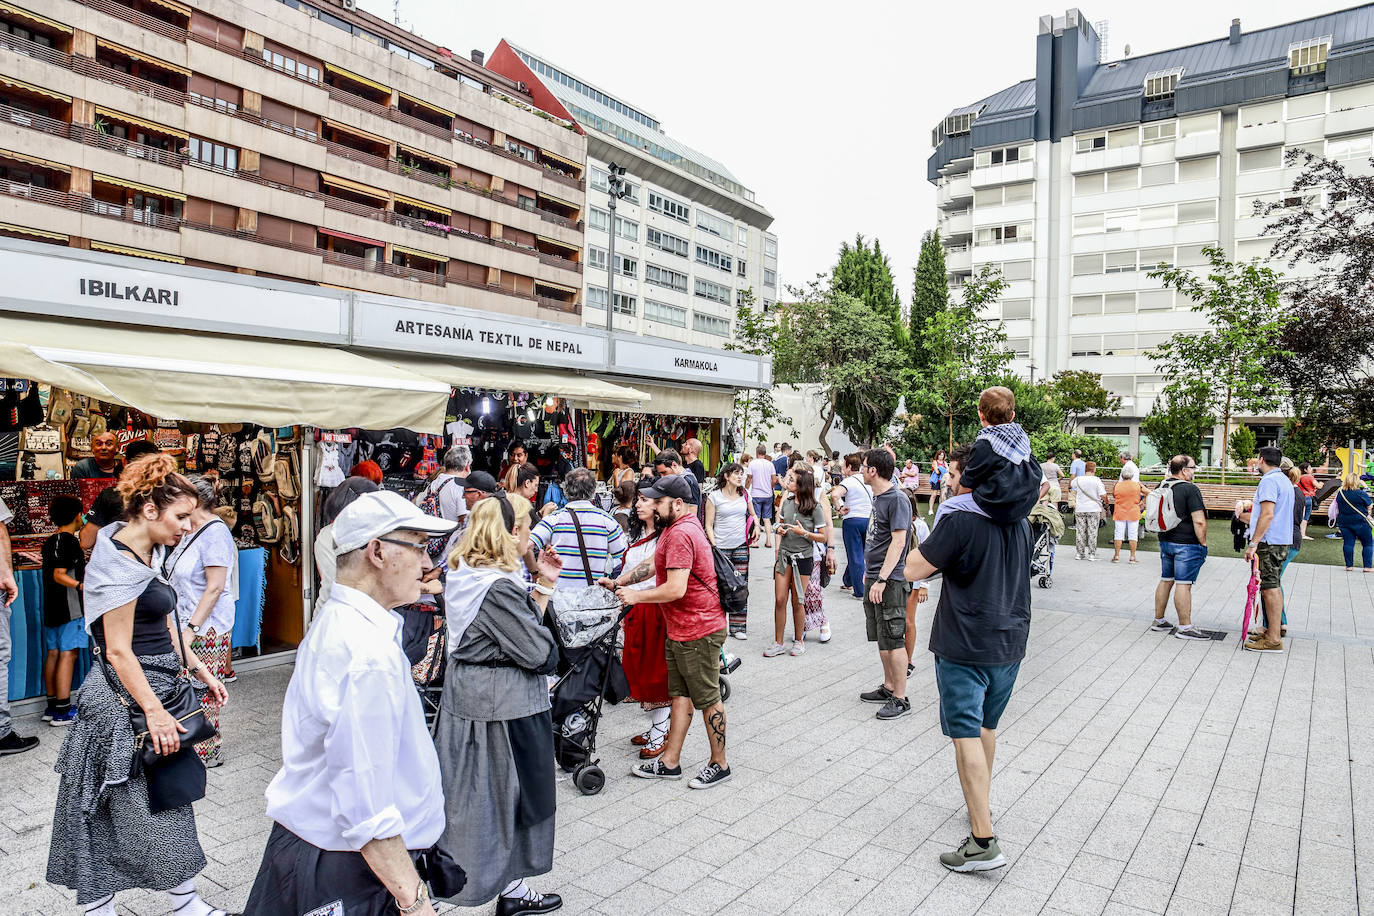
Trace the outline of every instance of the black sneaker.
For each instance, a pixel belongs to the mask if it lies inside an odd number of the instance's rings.
[[[885,685],[880,684],[877,688],[860,694],[860,699],[865,702],[884,704],[894,697],[892,693]]]
[[[714,763],[708,763],[699,774],[689,781],[689,789],[707,789],[730,780],[732,775],[731,771],[728,766],[722,767]]]
[[[1169,632],[1174,629],[1173,625],[1168,622],[1166,618],[1155,618],[1149,629],[1153,632]]]
[[[1194,626],[1191,626],[1185,629],[1180,627],[1174,634],[1175,638],[1190,640],[1210,640],[1210,635],[1204,631]]]
[[[912,677],[914,670],[914,663],[910,663],[907,665],[907,669],[906,673],[908,678]]]
[[[633,776],[649,779],[660,779],[679,780],[682,776],[681,765],[669,768],[658,758],[649,763],[633,766],[631,772]]]
[[[35,736],[22,737],[12,731],[0,739],[0,756],[15,755],[31,750],[39,745],[39,739]]]
[[[898,698],[893,695],[876,714],[876,718],[885,720],[898,718],[911,712],[911,705],[909,700],[905,698]]]

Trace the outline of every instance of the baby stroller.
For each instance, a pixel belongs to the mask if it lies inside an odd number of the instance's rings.
[[[561,651],[560,675],[551,688],[555,757],[560,767],[571,772],[574,785],[585,795],[597,795],[605,785],[605,776],[596,757],[596,737],[605,699],[617,702],[629,695],[629,687],[617,655],[619,629],[630,609],[617,603],[614,607],[599,607],[565,610],[554,614],[555,632]]]
[[[402,646],[412,666],[411,673],[421,700],[427,726],[432,736],[436,730],[442,695],[446,661],[448,632],[443,609],[436,604],[416,603],[400,609],[403,619]]]
[[[1029,514],[1028,519],[1031,527],[1032,541],[1030,576],[1035,579],[1040,588],[1048,589],[1053,586],[1053,572],[1056,546],[1064,531],[1064,522],[1062,516],[1049,504],[1042,502],[1036,504]]]

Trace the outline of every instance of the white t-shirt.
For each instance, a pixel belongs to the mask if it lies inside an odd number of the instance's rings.
[[[218,636],[232,631],[235,617],[235,598],[237,591],[237,548],[227,525],[219,521],[210,521],[185,549],[174,552],[168,560],[168,568],[171,573],[171,583],[177,594],[178,613],[183,626],[189,623],[207,587],[206,567],[226,567],[226,584],[208,618],[201,628],[202,632],[213,629]]]
[[[840,483],[845,491],[843,502],[846,511],[843,517],[847,519],[867,519],[871,517],[872,505],[872,494],[869,489],[857,475],[851,475],[844,478]]]
[[[1106,491],[1103,482],[1094,475],[1082,474],[1072,480],[1071,488],[1077,495],[1075,502],[1075,514],[1098,513],[1103,512],[1103,503]]]
[[[717,490],[709,494],[708,498],[715,507],[714,532],[716,546],[724,550],[732,549],[743,545],[746,540],[746,521],[748,510],[747,497],[743,494],[733,500],[726,496],[723,491]]]
[[[463,497],[463,487],[456,483],[449,483],[460,477],[455,473],[445,471],[437,476],[429,485],[426,491],[421,491],[425,495],[432,491],[438,491],[439,510],[442,518],[451,521],[459,521],[468,514],[466,503]],[[424,501],[422,495],[419,501]]]
[[[1131,478],[1137,480],[1139,479],[1139,469],[1136,463],[1132,459],[1128,459],[1123,465],[1121,471],[1121,478],[1124,480],[1128,473]]]
[[[771,498],[773,494],[772,478],[776,471],[775,467],[769,459],[762,457],[755,457],[748,465],[747,472],[749,479],[748,491],[751,497],[764,498]]]

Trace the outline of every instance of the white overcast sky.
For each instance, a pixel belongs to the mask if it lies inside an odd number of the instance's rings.
[[[879,239],[890,256],[904,303],[908,299],[921,236],[935,221],[933,186],[925,180],[931,128],[951,109],[1033,76],[1039,15],[1063,15],[1066,7],[999,0],[934,4],[909,0],[800,0],[695,0],[691,3],[623,3],[471,2],[400,0],[400,22],[418,34],[464,55],[474,48],[490,54],[502,37],[520,44],[658,118],[665,132],[724,163],[775,217],[783,283],[798,284],[831,267],[841,241],[860,233]],[[1119,59],[1128,43],[1134,55],[1223,37],[1237,15],[1247,31],[1356,5],[1323,0],[1304,8],[1274,0],[1156,0],[1146,3],[1111,0],[1080,7],[1088,20],[1107,20],[1110,59]],[[393,0],[359,0],[362,8],[392,21]]]

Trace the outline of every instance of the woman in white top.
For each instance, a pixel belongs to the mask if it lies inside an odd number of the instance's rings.
[[[184,640],[216,677],[222,680],[227,676],[238,586],[237,579],[237,548],[230,529],[212,510],[219,503],[215,479],[199,476],[189,479],[199,495],[199,503],[191,514],[192,533],[184,536],[165,564],[165,573],[177,596],[177,610],[184,629]],[[221,705],[209,690],[201,693],[201,704],[207,720],[217,731],[213,738],[196,745],[196,751],[207,767],[218,767],[223,763],[222,740],[219,717]]]
[[[747,582],[749,574],[749,519],[754,515],[751,501],[743,486],[744,468],[737,463],[732,462],[725,465],[717,476],[716,487],[709,495],[705,507],[705,532],[711,543],[727,555],[736,570]],[[729,633],[739,639],[747,639],[747,621],[745,613],[729,615]]]
[[[872,509],[872,493],[861,477],[862,453],[855,452],[845,458],[845,475],[832,491],[831,498],[836,511],[842,517],[841,534],[846,556],[846,567],[841,583],[849,589],[855,599],[863,600],[863,574],[865,563],[864,547]]]

